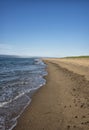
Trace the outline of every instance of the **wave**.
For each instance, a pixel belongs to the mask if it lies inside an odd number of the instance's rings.
[[[0,82],[0,118],[0,130],[11,130],[16,126],[17,122],[17,120],[24,110],[30,103],[31,102],[31,98],[34,92],[46,83],[46,81],[43,77],[46,75],[47,75],[46,69],[46,65],[43,63],[41,59],[35,58],[37,59],[32,58],[22,59],[24,58],[19,58],[17,59],[10,59],[6,61],[6,59],[2,60],[2,64],[1,62],[3,68],[1,68],[0,69],[2,69],[2,75],[6,75],[8,76],[4,76]],[[7,79],[9,75],[9,80],[7,80]],[[7,69],[9,71],[6,71]],[[11,73],[14,72],[13,74]],[[6,67],[6,70],[5,69]]]

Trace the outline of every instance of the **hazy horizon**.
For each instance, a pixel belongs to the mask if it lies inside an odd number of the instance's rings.
[[[0,54],[11,55],[25,56],[36,57],[59,57],[74,56],[89,55],[89,1],[85,0],[79,1],[81,0],[67,0],[69,1],[63,0],[58,0],[60,1],[54,0],[50,1],[40,0],[1,0],[0,3],[0,22],[1,20],[0,29]]]

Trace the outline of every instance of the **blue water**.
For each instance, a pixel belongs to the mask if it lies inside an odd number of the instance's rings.
[[[0,130],[11,130],[17,123],[17,119],[26,107],[31,101],[31,97],[34,92],[43,85],[44,85],[46,81],[44,81],[46,80],[42,77],[47,74],[46,69],[46,65],[40,60],[42,59],[34,58],[1,58],[0,56]]]

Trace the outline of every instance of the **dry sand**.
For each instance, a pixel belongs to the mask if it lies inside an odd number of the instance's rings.
[[[87,61],[84,59],[76,59],[78,60],[70,59],[45,59],[44,61],[46,62],[48,66],[47,68],[48,72],[48,76],[46,77],[47,81],[47,84],[38,90],[33,96],[31,104],[27,107],[25,111],[18,120],[18,123],[14,130],[89,130],[89,58]]]

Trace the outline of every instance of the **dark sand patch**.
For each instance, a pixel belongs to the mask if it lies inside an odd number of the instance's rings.
[[[18,121],[18,125],[13,129],[16,130],[89,130],[89,82],[84,75],[82,75],[62,66],[62,62],[61,64],[51,60],[45,60],[48,66],[48,75],[46,79],[47,79],[47,84],[38,90],[34,95],[31,103],[19,119]]]

